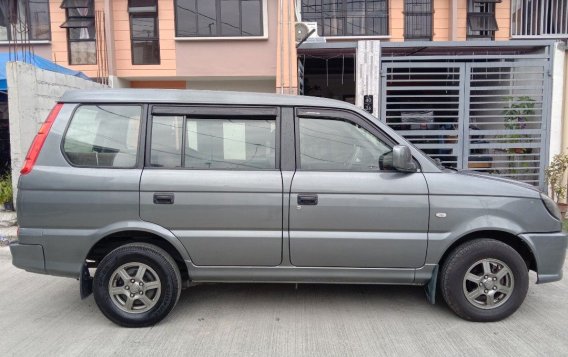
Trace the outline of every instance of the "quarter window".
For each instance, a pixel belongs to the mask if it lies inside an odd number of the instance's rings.
[[[262,6],[263,0],[176,0],[176,37],[238,37],[259,36],[263,36],[263,15]]]
[[[72,165],[87,167],[106,167],[131,168],[136,165],[138,148],[141,111],[141,106],[92,105],[86,105],[78,108],[73,116],[64,138],[63,147],[66,156]]]
[[[300,141],[299,145],[300,153],[300,166],[301,170],[322,171],[367,171],[390,170],[392,166],[391,147],[360,126],[351,122],[339,120],[299,118],[299,127]]]
[[[189,118],[177,116],[154,116],[152,125],[150,165],[155,167],[201,169],[230,169],[255,170],[276,169],[276,121],[265,119],[246,120],[242,119],[209,119]]]

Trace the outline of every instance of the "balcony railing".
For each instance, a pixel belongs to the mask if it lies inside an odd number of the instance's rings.
[[[530,38],[568,38],[568,1],[564,0],[511,0],[511,37]]]

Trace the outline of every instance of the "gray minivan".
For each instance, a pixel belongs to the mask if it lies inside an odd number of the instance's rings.
[[[109,89],[67,92],[53,109],[30,147],[18,184],[17,207],[19,224],[18,241],[10,245],[14,265],[28,271],[79,279],[82,298],[92,293],[103,314],[118,325],[136,327],[156,324],[174,308],[182,289],[199,282],[250,282],[400,284],[424,286],[432,303],[438,290],[451,309],[465,320],[494,321],[508,317],[519,307],[527,294],[529,269],[537,272],[537,284],[561,280],[567,244],[557,204],[536,188],[512,180],[443,168],[371,115],[345,102],[310,97],[204,91]]]

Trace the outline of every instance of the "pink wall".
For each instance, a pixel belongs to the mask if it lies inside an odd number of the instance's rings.
[[[236,77],[259,76],[272,77],[276,76],[276,51],[277,47],[278,1],[268,0],[268,39],[240,40],[176,40],[176,67],[178,76],[203,77],[212,77],[225,76]]]

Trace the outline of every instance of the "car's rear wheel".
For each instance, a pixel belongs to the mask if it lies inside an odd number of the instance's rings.
[[[102,259],[97,268],[94,279],[93,293],[96,303],[105,316],[117,324],[128,327],[143,327],[153,325],[165,318],[174,307],[179,298],[181,290],[181,278],[178,266],[168,253],[162,249],[151,244],[139,243],[135,243],[122,246],[114,250]]]
[[[484,322],[497,321],[507,317],[514,313],[525,299],[528,289],[528,269],[525,262],[518,252],[505,243],[491,239],[478,239],[459,246],[449,255],[442,268],[440,276],[440,285],[442,294],[449,307],[458,315],[467,320]]]

